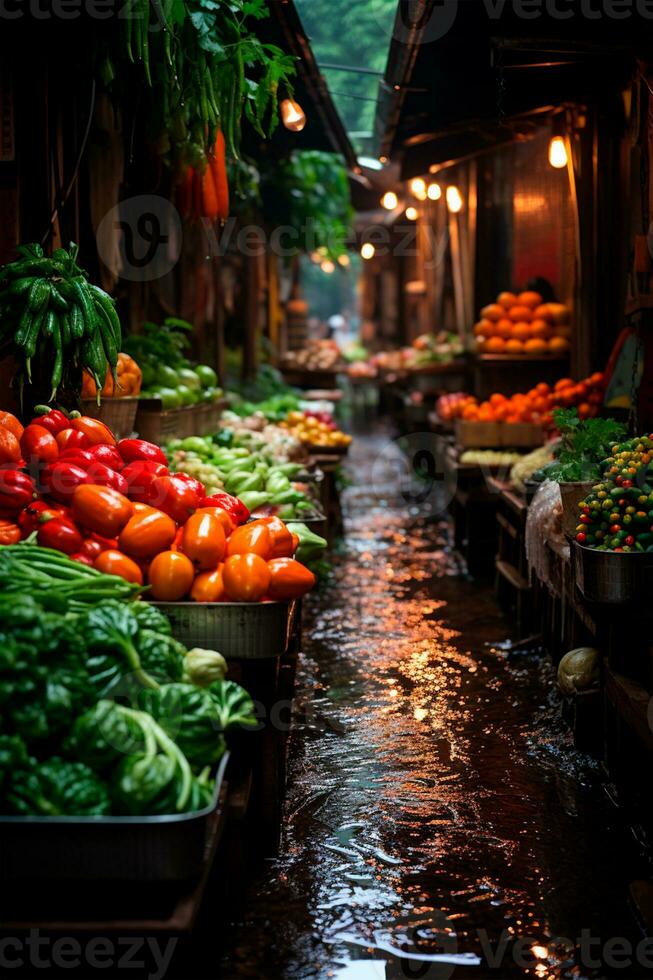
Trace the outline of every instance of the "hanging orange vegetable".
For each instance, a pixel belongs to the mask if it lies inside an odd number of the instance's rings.
[[[209,166],[212,171],[217,199],[217,220],[224,221],[229,217],[229,190],[226,165],[226,153],[225,140],[222,131],[218,130],[213,154],[209,156]]]

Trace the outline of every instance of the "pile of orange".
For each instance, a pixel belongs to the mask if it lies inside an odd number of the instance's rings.
[[[512,423],[527,422],[539,424],[549,430],[553,425],[553,410],[558,407],[576,407],[581,418],[596,416],[603,401],[605,386],[603,373],[595,373],[583,381],[577,382],[567,378],[560,380],[552,387],[542,382],[524,394],[520,393],[509,397],[499,393],[492,394],[488,400],[480,403],[472,396],[457,401],[451,408],[454,417],[470,421],[501,422]]]
[[[526,291],[519,294],[508,292],[499,293],[496,303],[488,304],[481,312],[481,318],[474,328],[478,349],[481,353],[522,355],[565,354],[569,351],[571,331],[569,324],[570,312],[566,305],[559,303],[544,303],[541,295],[533,291]]]

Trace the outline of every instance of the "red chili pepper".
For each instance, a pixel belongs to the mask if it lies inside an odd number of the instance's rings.
[[[167,458],[161,449],[156,445],[146,441],[137,439],[124,439],[119,442],[117,447],[120,454],[125,463],[129,463],[140,460],[160,463],[165,466],[167,465]]]
[[[145,503],[149,500],[152,484],[158,476],[165,476],[169,474],[168,468],[161,463],[143,460],[137,460],[127,465],[121,472],[121,476],[126,480],[128,485],[127,496],[134,501]]]
[[[87,471],[89,479],[88,482],[97,485],[110,487],[127,497],[129,487],[127,481],[122,475],[104,464],[100,462],[93,462],[89,467]]]
[[[88,451],[94,460],[107,466],[118,473],[124,468],[125,464],[116,447],[104,444],[99,444],[91,447]]]
[[[80,485],[92,482],[86,471],[72,463],[59,461],[45,467],[41,474],[41,484],[44,492],[58,500],[64,503],[73,497],[75,489]]]
[[[87,436],[82,432],[69,427],[61,431],[57,434],[56,439],[60,452],[69,449],[86,449],[90,446]]]
[[[225,510],[236,524],[240,525],[246,523],[250,516],[250,511],[239,498],[224,492],[219,492],[209,497],[204,497],[199,504],[199,508],[210,507],[219,507]]]
[[[18,470],[2,469],[0,473],[0,508],[16,514],[33,501],[36,497],[36,490],[34,482],[29,475]]]
[[[20,440],[20,448],[27,465],[54,462],[59,457],[59,449],[54,434],[44,427],[36,423],[31,423],[24,430]]]
[[[37,415],[30,424],[36,424],[43,427],[56,436],[60,432],[70,427],[70,421],[64,413],[58,410],[51,410],[42,415]]]
[[[184,482],[189,487],[197,494],[200,499],[206,498],[206,488],[198,479],[194,478],[187,474],[183,473],[174,473],[176,480]]]
[[[58,515],[48,520],[45,520],[40,526],[37,533],[37,541],[40,546],[51,548],[69,554],[79,552],[83,545],[84,539],[78,528],[64,517]]]

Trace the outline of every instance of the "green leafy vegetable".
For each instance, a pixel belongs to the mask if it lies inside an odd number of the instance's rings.
[[[211,695],[202,689],[190,684],[170,684],[162,686],[158,691],[142,691],[139,701],[141,707],[154,717],[164,730],[176,743],[191,763],[202,765],[211,764],[219,760],[225,749],[225,744],[221,734],[221,717],[215,702]]]
[[[556,452],[555,462],[543,468],[547,478],[556,482],[590,482],[598,480],[600,476],[599,462],[609,453],[610,447],[624,438],[625,428],[621,423],[609,418],[596,418],[581,420],[575,408],[570,409],[557,409],[554,413],[554,421],[561,434],[561,442]]]
[[[8,781],[6,799],[10,812],[22,815],[49,816],[75,815],[80,816],[100,816],[108,814],[111,808],[109,795],[106,787],[87,766],[79,762],[70,762],[56,756],[45,762],[37,764],[33,759],[28,768],[15,770]]]
[[[232,681],[224,680],[210,685],[208,691],[217,709],[220,730],[225,731],[233,727],[253,727],[257,725],[256,711],[254,703],[249,694],[239,685]]]

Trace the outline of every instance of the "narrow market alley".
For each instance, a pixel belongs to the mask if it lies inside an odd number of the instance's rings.
[[[600,957],[606,942],[619,936],[636,946],[633,923],[627,919],[628,855],[611,838],[610,816],[592,760],[576,752],[561,718],[551,662],[533,651],[511,655],[507,628],[490,589],[469,581],[450,548],[448,520],[426,518],[396,505],[392,471],[380,476],[388,436],[370,435],[356,438],[347,468],[351,484],[345,491],[346,537],[336,561],[331,586],[310,604],[296,697],[296,728],[291,739],[289,780],[281,857],[266,867],[233,928],[223,962],[223,977],[330,977],[360,979],[390,977],[588,977],[614,975]],[[441,964],[423,955],[440,953],[448,959]],[[620,972],[629,977],[640,975],[634,966]]]

